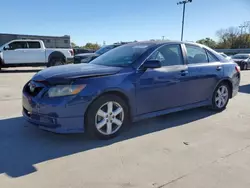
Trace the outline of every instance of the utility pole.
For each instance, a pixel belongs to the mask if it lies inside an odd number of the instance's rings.
[[[243,29],[247,27],[246,25],[240,25],[239,28],[241,29],[241,33],[240,38],[242,42],[240,43],[244,43],[243,30]],[[238,46],[241,47],[241,46],[242,45]]]
[[[246,30],[248,27],[248,34],[250,34],[250,21],[246,21],[245,23],[244,21],[244,25],[247,27]]]
[[[241,30],[241,37],[243,34],[243,29],[248,27],[245,25],[240,25],[239,27]]]
[[[181,1],[176,4],[179,5],[183,4],[183,9],[182,24],[181,37],[181,41],[183,41],[184,26],[185,18],[185,11],[186,3],[190,3],[193,1],[191,0],[183,0],[185,1]]]

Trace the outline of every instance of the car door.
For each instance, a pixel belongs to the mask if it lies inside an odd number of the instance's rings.
[[[157,49],[147,60],[159,60],[161,63],[161,68],[143,70],[139,70],[138,75],[138,79],[136,87],[136,97],[137,111],[137,115],[163,110],[165,109],[177,107],[182,105],[179,100],[182,96],[182,92],[181,85],[184,80],[187,73],[187,65],[184,65],[182,49],[179,44],[167,44]]]
[[[188,66],[188,82],[183,86],[185,91],[185,95],[183,95],[183,103],[187,105],[188,104],[192,104],[208,100],[212,93],[215,86],[220,78],[223,74],[223,66],[221,62],[210,52],[208,50],[197,45],[186,44],[186,55]]]
[[[45,63],[45,49],[42,48],[40,42],[38,41],[27,41],[28,45],[28,47],[26,51],[25,49],[26,59],[26,63]]]
[[[25,63],[26,58],[26,54],[24,52],[27,48],[27,43],[24,41],[15,41],[5,46],[5,48],[3,52],[3,57],[5,64],[16,64]]]

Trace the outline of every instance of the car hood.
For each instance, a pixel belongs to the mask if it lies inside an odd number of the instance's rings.
[[[80,78],[95,77],[115,74],[122,70],[122,68],[120,67],[113,67],[100,65],[92,64],[71,64],[69,65],[65,65],[47,68],[39,72],[35,75],[33,76],[32,80],[41,82],[45,81],[50,83],[51,84],[62,84],[67,83],[75,79]]]

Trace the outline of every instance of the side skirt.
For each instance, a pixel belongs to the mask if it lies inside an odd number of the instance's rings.
[[[201,107],[203,106],[207,106],[211,104],[211,101],[209,100],[205,100],[207,101],[204,101],[188,105],[180,107],[179,107],[168,109],[163,110],[150,113],[144,114],[137,116],[136,116],[133,118],[133,122],[139,121],[143,119],[151,118],[167,114],[176,112],[190,109]]]

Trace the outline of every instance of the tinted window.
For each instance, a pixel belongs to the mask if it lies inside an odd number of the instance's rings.
[[[29,48],[38,49],[36,48],[41,48],[40,43],[39,42],[31,41],[33,42],[28,42],[28,43]]]
[[[96,53],[100,55],[101,55],[114,48],[116,47],[112,45],[109,46],[105,46],[101,48],[94,53]]]
[[[25,42],[13,42],[9,44],[9,49],[13,50],[17,49],[20,49],[27,48],[27,43]]]
[[[162,47],[161,47],[156,51],[148,58],[151,60],[158,60],[160,61],[162,66],[183,65],[183,58],[180,45],[176,44],[177,45],[166,45]]]
[[[209,62],[215,62],[219,61],[217,58],[208,51],[207,50],[207,54]]]
[[[189,64],[204,63],[208,62],[208,58],[205,50],[204,49],[197,46],[190,45],[186,45],[187,52],[188,62]]]

